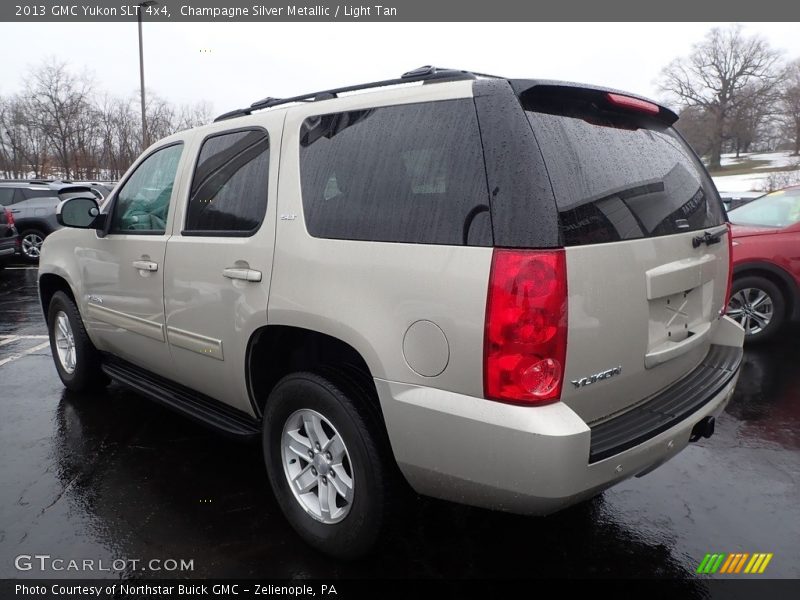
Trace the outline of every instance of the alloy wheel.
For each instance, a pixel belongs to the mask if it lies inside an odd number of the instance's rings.
[[[41,235],[34,233],[27,233],[22,239],[21,245],[22,253],[28,258],[34,260],[39,259],[42,245],[44,240]]]
[[[76,352],[76,345],[70,322],[65,312],[59,311],[56,315],[54,323],[54,332],[56,349],[59,361],[65,372],[71,375],[75,371],[77,359]]]
[[[354,496],[354,486],[353,469],[345,443],[337,430],[323,415],[311,409],[301,409],[290,415],[284,426],[281,441],[281,454],[284,472],[295,498],[303,509],[313,518],[325,524],[334,524],[344,519],[351,509]]]
[[[754,335],[766,329],[772,320],[774,313],[774,302],[770,295],[762,289],[750,287],[742,289],[732,295],[727,312],[727,315],[734,319],[744,328],[746,335]]]

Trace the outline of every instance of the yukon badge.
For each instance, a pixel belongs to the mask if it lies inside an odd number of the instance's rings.
[[[577,380],[572,380],[571,383],[577,388],[581,388],[592,384],[598,381],[611,378],[612,377],[621,374],[622,369],[621,365]]]

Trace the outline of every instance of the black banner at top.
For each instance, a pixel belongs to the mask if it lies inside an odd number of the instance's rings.
[[[559,2],[514,0],[383,0],[343,3],[332,1],[299,2],[267,0],[228,0],[224,2],[213,2],[206,0],[163,0],[144,2],[117,0],[62,1],[46,0],[31,1],[12,0],[0,3],[0,22],[123,22],[140,18],[163,22],[322,22],[520,22],[585,21],[600,22],[623,21],[744,21],[759,22],[800,20],[800,3],[783,0],[674,0],[668,2],[643,2],[639,0],[568,0]]]

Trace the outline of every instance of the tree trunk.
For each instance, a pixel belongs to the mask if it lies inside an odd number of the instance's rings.
[[[709,166],[709,170],[717,170],[721,168],[722,141],[715,139],[712,144]]]
[[[795,137],[795,142],[794,146],[795,146],[793,155],[797,156],[800,155],[800,126],[796,128]]]

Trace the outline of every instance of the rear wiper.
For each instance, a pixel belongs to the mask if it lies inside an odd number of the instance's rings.
[[[712,234],[706,231],[700,236],[695,236],[692,240],[692,244],[693,248],[697,248],[703,244],[710,245],[718,243],[721,241],[721,234]]]

